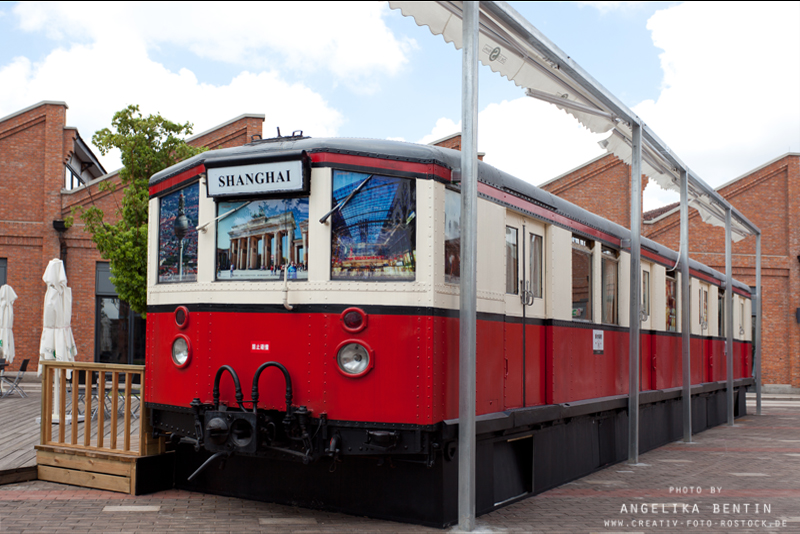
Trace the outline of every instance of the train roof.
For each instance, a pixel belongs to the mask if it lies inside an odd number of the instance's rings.
[[[258,140],[243,146],[207,151],[178,163],[153,175],[148,183],[151,187],[198,166],[212,163],[217,166],[245,164],[262,158],[288,156],[305,152],[310,155],[316,153],[330,153],[415,163],[439,165],[450,170],[460,169],[461,152],[443,147],[380,139],[287,137],[272,139]],[[631,233],[627,228],[612,222],[479,160],[478,165],[478,181],[510,194],[523,198],[567,218],[621,239],[630,239]],[[677,263],[678,253],[645,237],[641,237],[642,246],[663,257]],[[690,268],[713,278],[724,285],[725,275],[694,260],[690,260]],[[752,288],[734,279],[734,286],[749,293]]]

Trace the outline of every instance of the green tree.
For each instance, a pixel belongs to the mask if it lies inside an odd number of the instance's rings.
[[[130,105],[114,115],[111,129],[105,128],[96,132],[91,140],[104,156],[114,149],[119,149],[123,166],[120,176],[124,192],[121,204],[116,214],[118,219],[116,223],[107,223],[104,219],[105,213],[96,206],[73,211],[73,216],[78,215],[85,224],[84,230],[92,235],[92,239],[103,258],[110,261],[111,281],[115,284],[119,297],[129,303],[132,309],[144,316],[146,315],[146,288],[148,203],[149,197],[148,182],[152,175],[182,160],[207,150],[188,145],[181,137],[192,133],[192,123],[179,124],[166,120],[159,114],[142,117],[138,105]],[[113,190],[117,184],[100,183],[101,190]]]

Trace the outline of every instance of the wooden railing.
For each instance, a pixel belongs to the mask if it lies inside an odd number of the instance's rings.
[[[116,453],[132,456],[145,456],[161,452],[160,441],[153,438],[147,411],[144,407],[143,388],[145,377],[145,367],[138,365],[122,365],[75,362],[62,362],[43,360],[41,415],[41,445],[77,450]],[[67,379],[67,371],[72,371],[71,379]]]

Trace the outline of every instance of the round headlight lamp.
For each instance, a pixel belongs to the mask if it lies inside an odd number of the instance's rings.
[[[360,343],[354,342],[345,342],[339,349],[336,357],[339,370],[345,375],[349,377],[356,377],[363,376],[372,368],[373,360],[370,350]]]
[[[179,334],[173,342],[171,351],[172,353],[172,358],[175,365],[180,368],[185,367],[189,361],[191,353],[191,346],[188,338]]]

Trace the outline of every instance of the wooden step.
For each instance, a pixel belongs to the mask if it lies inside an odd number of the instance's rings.
[[[136,495],[172,487],[171,465],[172,459],[171,454],[139,457],[140,456],[61,447],[49,445],[36,445],[38,479],[54,482]],[[137,484],[137,477],[147,477]]]

